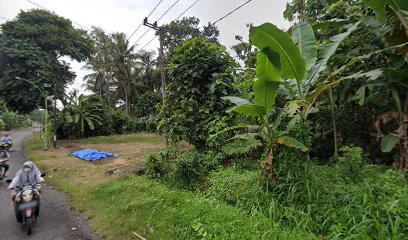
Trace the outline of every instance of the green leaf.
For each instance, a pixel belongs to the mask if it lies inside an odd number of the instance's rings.
[[[385,20],[385,16],[386,14],[384,9],[385,5],[388,1],[389,0],[370,0],[367,5],[373,10],[376,16],[379,21],[384,22]]]
[[[302,57],[299,49],[294,43],[290,36],[285,32],[278,28],[274,25],[270,23],[265,23],[257,27],[252,27],[250,34],[250,39],[253,44],[261,50],[268,48],[280,54],[280,58],[282,75],[288,79],[295,79],[299,82],[301,82],[305,74],[306,65],[305,61]]]
[[[354,97],[352,98],[355,100],[357,100],[359,105],[362,106],[364,105],[366,101],[366,97],[367,85],[364,85],[360,87],[357,91]]]
[[[310,76],[306,84],[310,84],[314,82],[318,79],[320,72],[321,72],[326,69],[327,65],[327,63],[329,60],[334,54],[342,41],[350,35],[357,27],[360,23],[361,22],[358,22],[350,26],[347,31],[343,33],[336,35],[331,38],[331,42],[328,43],[322,46],[319,51],[319,57],[321,58],[312,69],[311,72]]]
[[[265,53],[259,52],[257,56],[257,66],[256,71],[258,78],[258,80],[254,82],[253,87],[255,96],[254,99],[254,103],[261,106],[265,107],[266,110],[268,110],[275,104],[275,100],[277,95],[277,91],[279,87],[280,79],[280,68],[279,55],[275,52],[269,53],[269,58]]]
[[[79,114],[75,114],[74,117],[74,123],[78,123],[80,118],[80,115]]]
[[[245,99],[238,97],[230,96],[226,96],[228,97],[222,97],[223,100],[228,100],[235,104],[235,105],[239,106],[248,104],[252,104],[246,99]]]
[[[257,129],[260,127],[257,125],[253,125],[246,124],[242,125],[239,125],[228,127],[210,136],[209,140],[214,138],[218,136],[219,135],[232,130],[243,129]]]
[[[257,105],[251,103],[247,100],[242,98],[236,97],[222,97],[222,99],[231,101],[233,103],[238,106],[233,107],[226,111],[229,112],[234,111],[245,115],[249,117],[261,117],[265,115],[266,111],[265,107]]]
[[[402,114],[402,109],[400,100],[400,96],[397,90],[393,87],[390,88],[393,99],[396,105],[397,109],[400,114],[401,117]]]
[[[295,26],[292,31],[292,38],[293,40],[299,48],[303,58],[305,59],[306,63],[306,71],[308,71],[315,65],[317,58],[317,47],[316,40],[313,29],[310,24],[306,22],[303,22],[296,25]]]
[[[308,96],[308,100],[310,101],[317,97],[324,91],[330,87],[339,83],[345,80],[351,79],[355,79],[363,77],[367,77],[371,80],[375,79],[379,77],[380,77],[383,72],[383,69],[374,69],[374,70],[366,72],[360,72],[341,78],[335,81],[331,82],[327,84],[322,83],[317,86],[316,90],[312,94]]]
[[[390,152],[395,146],[399,141],[399,139],[397,137],[389,135],[385,136],[381,139],[381,151],[384,152]]]
[[[91,119],[87,118],[84,119],[86,120],[88,125],[91,130],[94,130],[95,128],[94,124]]]
[[[307,152],[309,150],[304,144],[295,139],[291,137],[285,136],[281,137],[279,137],[276,141],[278,144],[282,144],[292,148],[296,148],[302,150],[300,151]]]
[[[228,112],[234,111],[245,115],[249,117],[261,117],[265,115],[266,114],[266,110],[265,107],[253,104],[247,104],[238,106],[232,108],[227,111]]]

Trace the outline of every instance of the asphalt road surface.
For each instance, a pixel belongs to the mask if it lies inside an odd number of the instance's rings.
[[[94,240],[99,239],[94,236],[86,220],[78,215],[75,211],[70,208],[67,201],[62,193],[55,190],[45,184],[43,187],[43,191],[40,214],[33,226],[33,232],[31,236],[27,236],[21,224],[17,223],[11,201],[10,192],[5,190],[8,185],[4,180],[0,181],[0,239],[9,240],[18,240],[22,239],[39,240]],[[24,138],[30,136],[30,131],[19,131],[11,133],[11,137],[13,138],[14,146],[11,152],[11,160],[9,161],[10,169],[7,175],[12,178],[20,167],[26,160],[22,149],[22,145]]]

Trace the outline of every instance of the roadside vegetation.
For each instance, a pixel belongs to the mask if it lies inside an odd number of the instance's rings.
[[[86,77],[86,88],[94,93],[86,96],[74,91],[70,93],[56,92],[52,97],[61,101],[65,107],[56,110],[54,126],[57,130],[60,148],[44,151],[36,140],[30,141],[26,147],[29,157],[49,174],[49,183],[67,193],[74,207],[90,218],[96,232],[107,239],[134,239],[134,232],[151,239],[404,239],[408,234],[408,87],[406,79],[408,75],[408,6],[405,0],[345,1],[309,1],[293,0],[288,3],[283,16],[292,23],[287,31],[267,22],[257,26],[248,23],[249,39],[236,35],[237,44],[230,48],[239,61],[218,41],[219,32],[216,26],[210,24],[199,27],[200,21],[194,17],[186,17],[166,25],[164,54],[167,86],[161,86],[158,59],[153,52],[136,51],[123,33],[107,33],[98,27],[89,32],[73,28],[68,20],[41,10],[20,13],[19,17],[2,25],[0,53],[7,55],[13,64],[0,67],[0,92],[7,107],[14,111],[27,112],[43,107],[40,96],[28,104],[21,104],[25,99],[12,92],[5,98],[6,87],[24,84],[8,80],[42,69],[33,80],[44,85],[44,91],[52,93],[48,76],[64,74],[65,78],[56,78],[61,89],[74,79],[69,67],[57,60],[58,52],[84,62],[93,72]],[[63,45],[45,41],[48,36],[36,36],[44,41],[27,41],[33,36],[15,32],[30,25],[31,20],[38,18],[70,30],[61,42],[73,37],[75,45],[65,49]],[[93,163],[78,160],[68,155],[72,150],[94,148],[115,153],[118,157]],[[31,56],[46,56],[51,65],[41,62],[33,69]],[[11,49],[10,41],[30,42],[17,49]],[[25,85],[18,91],[31,90]],[[49,27],[38,24],[39,29]],[[12,54],[22,51],[18,57]]]

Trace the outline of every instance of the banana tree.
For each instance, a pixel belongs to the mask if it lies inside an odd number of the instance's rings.
[[[97,105],[91,103],[93,102],[88,102],[88,96],[81,95],[76,99],[76,97],[72,98],[69,105],[66,105],[60,116],[61,121],[62,121],[65,128],[70,132],[75,131],[74,134],[79,136],[84,138],[85,128],[87,125],[91,130],[95,130],[95,124],[100,125],[102,120],[98,115],[99,111],[100,112],[104,110]],[[91,110],[89,105],[93,105]],[[79,129],[79,135],[77,130]]]
[[[281,88],[287,95],[289,100],[288,105],[290,112],[294,117],[293,121],[300,123],[299,124],[306,125],[307,118],[312,111],[321,93],[327,90],[332,86],[346,79],[347,78],[334,79],[342,70],[332,72],[331,74],[327,74],[326,70],[329,59],[333,56],[343,40],[347,38],[358,26],[359,22],[356,23],[347,25],[347,31],[334,36],[326,43],[319,48],[317,44],[313,29],[309,23],[299,23],[292,28],[292,35],[291,37],[278,28],[270,23],[266,23],[252,29],[250,36],[251,42],[260,49],[263,49],[269,45],[274,46],[271,48],[278,52],[281,58],[282,74]],[[300,52],[296,59],[302,59],[305,63],[299,64],[292,60],[293,52]],[[291,49],[286,49],[281,46],[289,42],[292,46]],[[334,137],[336,140],[336,126],[333,120]],[[321,76],[324,71],[325,79],[321,80]],[[278,36],[284,34],[286,34],[286,39]],[[305,141],[306,137],[304,135],[302,141]]]
[[[274,155],[277,145],[281,144],[307,152],[308,148],[302,143],[296,139],[288,136],[286,131],[282,131],[278,129],[280,123],[288,114],[287,109],[279,109],[275,107],[275,101],[278,94],[278,89],[281,83],[282,76],[290,78],[292,77],[301,80],[305,71],[306,65],[299,50],[293,42],[288,34],[280,30],[276,30],[277,28],[271,24],[267,24],[265,30],[275,38],[279,39],[282,44],[278,44],[267,36],[258,36],[263,41],[256,41],[256,46],[261,50],[257,55],[256,73],[257,79],[253,85],[254,97],[253,102],[237,97],[225,97],[224,99],[231,101],[236,106],[227,111],[235,111],[248,117],[257,119],[257,125],[250,125],[246,124],[230,127],[216,134],[219,134],[224,132],[242,128],[247,128],[250,132],[243,137],[251,137],[258,136],[262,138],[266,144],[265,161],[261,166],[264,172],[273,173],[273,167],[272,169]],[[254,32],[251,32],[250,38],[254,38]]]

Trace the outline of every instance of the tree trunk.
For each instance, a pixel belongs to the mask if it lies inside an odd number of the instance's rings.
[[[334,148],[334,156],[337,157],[339,152],[339,149],[337,133],[337,123],[335,117],[335,110],[334,106],[335,106],[333,98],[331,86],[329,89],[330,100],[330,104],[332,123],[333,132]]]
[[[125,114],[128,115],[129,115],[128,110],[128,98],[127,87],[125,83],[124,82],[124,87],[125,101]]]

